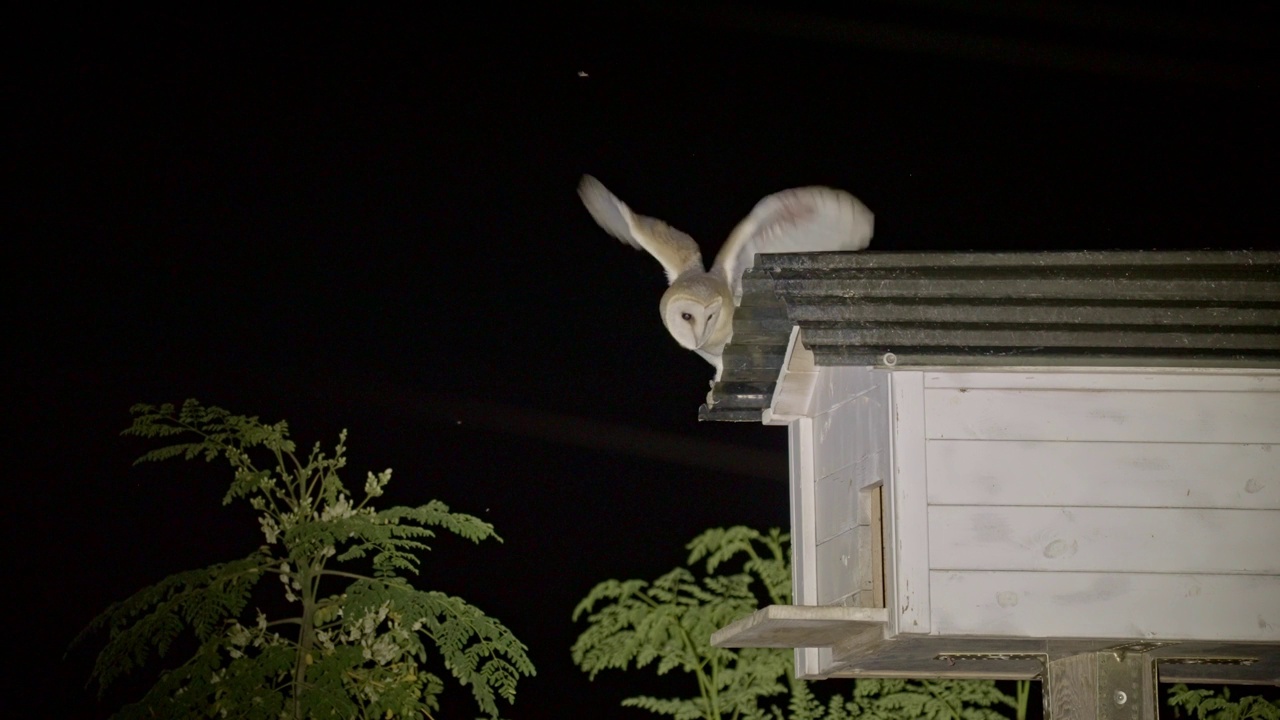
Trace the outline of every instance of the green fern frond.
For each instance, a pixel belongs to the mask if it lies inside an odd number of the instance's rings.
[[[434,591],[418,591],[405,587],[372,580],[353,582],[346,591],[344,632],[368,634],[367,619],[371,617],[396,618],[379,621],[373,628],[387,621],[430,638],[440,654],[445,666],[462,684],[470,686],[474,698],[484,712],[497,715],[496,697],[512,702],[519,677],[533,675],[535,670],[527,655],[527,649],[505,626],[459,598]]]
[[[647,696],[636,696],[622,701],[623,707],[634,707],[657,714],[670,716],[675,720],[694,720],[709,717],[708,710],[700,700],[672,699],[664,699]]]
[[[91,677],[98,680],[101,693],[119,677],[146,664],[153,648],[159,658],[166,655],[172,643],[184,629],[191,628],[201,642],[208,642],[221,628],[223,621],[237,617],[242,612],[253,588],[274,561],[259,550],[240,560],[176,574],[136,593],[126,600],[115,603],[89,623],[72,643],[77,644],[89,635],[106,629],[109,633],[109,641],[98,657]]]
[[[623,705],[674,717],[750,720],[882,720],[925,717],[929,720],[994,720],[1003,717],[990,706],[1016,703],[989,681],[953,681],[859,680],[851,697],[834,696],[827,704],[818,701],[804,682],[794,679],[792,651],[763,648],[726,649],[709,647],[710,634],[757,609],[762,599],[779,604],[790,601],[789,537],[776,528],[764,533],[742,526],[707,530],[688,544],[687,566],[675,568],[650,582],[610,580],[597,584],[573,611],[575,622],[585,617],[588,625],[571,648],[573,660],[592,679],[602,670],[653,667],[659,675],[678,670],[695,677],[699,695],[688,699],[628,698]],[[769,699],[786,695],[785,703],[768,705]],[[698,577],[691,569],[702,563],[706,574]]]
[[[1232,701],[1230,688],[1224,686],[1219,690],[1204,688],[1191,688],[1185,684],[1175,684],[1169,690],[1168,704],[1180,715],[1185,712],[1199,720],[1280,720],[1280,705],[1260,695],[1245,696]]]
[[[245,497],[256,511],[267,543],[246,559],[174,575],[109,608],[80,635],[105,631],[110,635],[91,675],[102,687],[168,651],[181,634],[189,631],[200,644],[195,655],[177,668],[165,672],[143,699],[123,709],[119,717],[331,718],[421,716],[438,710],[443,681],[421,665],[437,662],[470,690],[482,712],[498,718],[498,699],[513,702],[518,679],[535,673],[525,648],[504,625],[457,597],[415,589],[398,575],[416,572],[436,527],[476,542],[497,536],[492,526],[473,516],[450,511],[443,502],[375,511],[367,502],[381,495],[392,471],[368,474],[363,501],[356,503],[338,475],[346,463],[344,429],[331,457],[315,445],[305,460],[299,459],[286,422],[268,423],[189,400],[181,406],[140,404],[131,409],[135,419],[124,434],[150,438],[195,437],[145,453],[137,462],[183,458],[226,459],[234,473],[223,503]],[[278,578],[286,599],[300,609],[300,615],[271,621],[259,612],[255,623],[245,617],[256,582],[265,574]],[[329,563],[362,558],[371,562],[374,578],[328,568]],[[321,585],[339,577],[349,579],[346,591],[321,593]],[[298,632],[295,638],[284,638],[279,628]]]

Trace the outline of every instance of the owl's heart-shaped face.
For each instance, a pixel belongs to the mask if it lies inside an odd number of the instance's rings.
[[[663,322],[671,334],[681,346],[687,349],[694,350],[704,347],[717,333],[723,327],[725,306],[723,298],[717,295],[705,298],[694,294],[683,293],[670,291],[662,304]]]

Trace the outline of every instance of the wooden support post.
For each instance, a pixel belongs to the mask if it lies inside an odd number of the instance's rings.
[[[1049,661],[1043,691],[1046,718],[1053,720],[1154,720],[1158,719],[1156,669],[1152,657],[1142,652],[1127,652],[1119,650],[1076,655]]]

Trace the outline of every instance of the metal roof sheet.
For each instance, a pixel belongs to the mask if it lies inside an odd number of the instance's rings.
[[[1280,367],[1280,252],[1211,251],[1113,251],[1005,253],[863,252],[760,255],[744,277],[742,303],[735,316],[735,336],[724,352],[724,372],[698,413],[703,420],[759,422],[761,410],[769,407],[794,325],[801,327],[801,340],[818,365],[857,365],[887,367],[950,366],[1035,366]]]

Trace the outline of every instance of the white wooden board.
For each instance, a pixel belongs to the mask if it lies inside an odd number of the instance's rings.
[[[763,647],[784,648],[829,646],[849,634],[865,631],[882,631],[887,621],[887,612],[883,609],[831,607],[812,607],[789,605],[769,605],[713,633],[710,642],[714,647]]]
[[[926,633],[930,632],[927,503],[924,398],[923,373],[916,371],[904,371],[891,374],[893,418],[893,470],[890,484],[885,495],[889,542],[886,548],[887,582],[886,599],[895,633]]]
[[[1141,573],[1280,574],[1280,511],[1167,508],[1141,508],[934,506],[929,508],[929,561],[932,570],[996,570],[1136,572]]]
[[[1072,442],[968,441],[930,440],[928,444],[929,500],[931,504],[1048,505],[1280,509],[1280,445],[1246,444]]]
[[[854,480],[854,465],[849,465],[817,481],[815,491],[816,542],[821,543],[841,533],[848,531],[857,525],[857,487]]]
[[[967,572],[937,571],[931,574],[932,635],[996,635],[1034,637],[1086,637],[1280,642],[1280,577],[1247,575],[1209,575],[1013,572]]]
[[[817,605],[817,570],[814,495],[815,484],[813,455],[815,450],[813,443],[813,421],[809,418],[801,418],[789,423],[790,487],[793,593],[795,603],[799,605]]]
[[[822,369],[814,365],[812,352],[805,348],[799,337],[801,332],[799,326],[793,326],[786,353],[775,387],[769,408],[762,413],[762,422],[767,425],[784,425],[801,417],[810,416],[815,412],[826,408],[814,408],[813,403],[817,381]]]
[[[847,404],[817,414],[813,417],[815,477],[822,478],[852,464],[855,458],[855,451],[852,440],[853,427],[857,419],[850,416],[852,411]]]
[[[840,604],[845,605],[854,605],[856,598],[852,598],[859,590],[857,579],[858,559],[858,535],[857,530],[851,529],[819,544],[816,549],[819,572],[817,583],[817,604],[822,605]]]
[[[1134,369],[1130,371],[1099,370],[1087,368],[1047,371],[1043,369],[1023,371],[1002,368],[983,371],[931,371],[926,373],[926,388],[1004,389],[1050,389],[1172,391],[1259,392],[1280,392],[1280,370],[1208,368],[1202,369],[1163,369],[1157,372],[1147,369]]]
[[[1009,638],[1099,638],[1261,642],[1280,641],[1280,371],[1047,370],[882,371],[845,367],[805,368],[812,382],[808,417],[791,421],[795,591],[798,604],[858,604],[868,575],[867,526],[859,507],[859,490],[883,481],[885,596],[890,635],[1002,636]],[[831,668],[831,650],[798,650],[797,671],[809,676]]]
[[[815,471],[817,478],[825,477],[845,467],[864,460],[870,454],[887,450],[889,418],[887,388],[877,386],[813,417],[815,446]],[[853,368],[840,368],[847,371]]]
[[[880,402],[884,402],[886,396],[883,394],[888,382],[886,372],[864,367],[840,366],[818,366],[819,375],[814,388],[811,409],[812,413],[817,414],[854,399],[869,395],[879,398]]]
[[[817,481],[815,491],[816,536],[818,543],[855,526],[868,524],[868,520],[862,518],[858,499],[860,490],[883,482],[886,471],[888,447],[883,452],[877,451],[864,454],[855,462]]]
[[[968,439],[1220,443],[1280,443],[1280,395],[1268,392],[1134,392],[929,389],[925,391],[928,437],[932,439]]]

